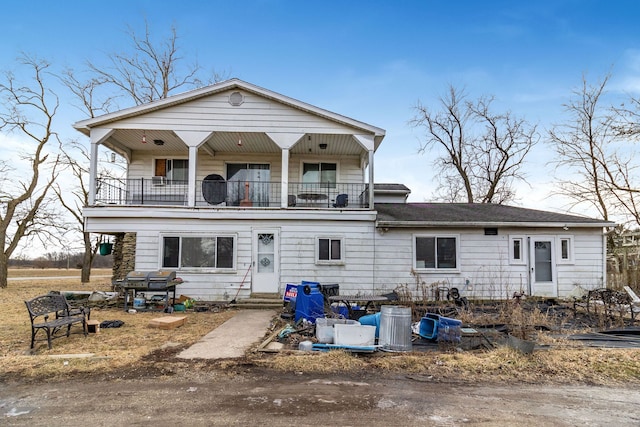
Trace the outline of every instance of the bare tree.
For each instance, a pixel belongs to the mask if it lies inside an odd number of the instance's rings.
[[[102,236],[98,236],[93,239],[90,233],[85,230],[85,223],[82,214],[82,208],[88,204],[89,193],[87,180],[88,176],[89,153],[85,146],[74,141],[68,148],[62,148],[62,155],[61,162],[70,171],[78,184],[73,188],[62,191],[59,185],[54,186],[54,191],[63,207],[66,209],[74,220],[73,231],[80,233],[83,237],[83,255],[81,273],[81,283],[87,283],[90,281],[91,269],[100,244],[103,240]],[[79,160],[73,156],[72,151],[81,156]],[[71,195],[72,200],[69,200],[69,195]]]
[[[538,141],[536,126],[530,124],[523,119],[516,118],[509,112],[496,114],[490,109],[494,97],[483,97],[473,102],[467,100],[466,93],[450,85],[447,94],[440,98],[440,111],[433,112],[427,107],[420,103],[416,106],[417,114],[412,121],[413,125],[425,129],[425,139],[419,150],[423,153],[436,147],[444,152],[434,160],[439,170],[439,178],[438,198],[449,202],[488,203],[505,203],[515,199],[514,182],[526,180],[521,170],[526,156]]]
[[[131,28],[127,30],[133,49],[132,53],[113,53],[109,55],[109,65],[105,66],[89,61],[88,66],[91,79],[87,82],[73,81],[72,72],[67,82],[77,89],[83,88],[80,92],[76,90],[76,95],[83,99],[84,109],[93,114],[97,108],[105,112],[113,105],[116,97],[123,96],[138,105],[166,98],[177,91],[197,88],[220,80],[221,76],[214,72],[205,78],[202,77],[203,69],[197,62],[183,66],[184,59],[181,55],[176,28],[172,26],[169,36],[159,42],[155,42],[152,38],[148,23],[145,21],[144,35],[140,36]],[[97,89],[106,89],[106,94],[102,90],[103,98],[99,97]]]
[[[220,79],[220,75],[213,73],[209,78],[202,78],[203,70],[197,63],[185,66],[178,42],[177,30],[172,26],[169,36],[157,43],[152,38],[148,24],[145,22],[144,34],[140,36],[132,29],[128,28],[132,49],[131,53],[113,53],[108,56],[109,65],[105,67],[93,62],[88,62],[87,79],[80,78],[73,70],[67,70],[61,79],[79,102],[78,107],[91,118],[108,112],[116,106],[118,98],[125,98],[127,103],[138,105],[167,97],[181,89],[192,89]],[[85,230],[82,215],[82,208],[88,204],[88,172],[89,157],[88,150],[80,144],[76,143],[64,151],[64,162],[79,184],[71,193],[73,200],[69,200],[69,192],[56,191],[62,203],[77,222],[75,229],[83,235],[84,254],[82,270],[82,283],[89,281],[91,268],[99,245],[103,239],[101,235],[93,238]],[[100,170],[98,176],[114,176],[107,170]]]
[[[53,120],[58,108],[59,102],[57,96],[48,89],[46,81],[49,66],[47,62],[24,56],[18,61],[32,73],[30,83],[21,82],[9,71],[0,84],[0,95],[2,103],[0,111],[0,131],[7,135],[15,134],[26,142],[35,145],[33,151],[25,154],[23,160],[30,164],[30,171],[26,173],[27,179],[19,179],[22,174],[14,169],[14,164],[3,163],[0,167],[0,288],[7,288],[8,261],[22,239],[38,238],[43,241],[54,237],[54,231],[60,220],[47,197],[58,175],[58,158],[50,160],[47,150],[51,142],[59,142],[53,127]],[[45,175],[47,166],[49,170]]]
[[[607,75],[593,86],[589,84],[584,76],[580,87],[573,91],[573,96],[564,106],[569,118],[567,122],[553,126],[549,133],[549,140],[556,153],[555,160],[551,162],[559,172],[557,192],[573,201],[573,206],[586,205],[595,208],[603,219],[609,220],[612,198],[611,187],[607,181],[607,170],[610,160],[615,156],[611,151],[615,135],[612,118],[609,108],[601,105],[607,82],[611,75]]]

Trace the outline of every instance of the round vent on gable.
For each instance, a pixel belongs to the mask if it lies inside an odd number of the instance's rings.
[[[229,97],[229,103],[233,106],[239,106],[244,102],[244,98],[241,92],[236,91],[236,92],[231,93]]]

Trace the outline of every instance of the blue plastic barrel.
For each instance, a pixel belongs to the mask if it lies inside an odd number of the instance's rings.
[[[298,287],[295,302],[295,322],[297,322],[301,319],[305,319],[313,323],[318,318],[324,317],[324,297],[319,288],[319,283],[313,282],[303,282]]]

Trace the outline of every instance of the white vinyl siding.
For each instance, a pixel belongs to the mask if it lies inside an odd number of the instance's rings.
[[[280,228],[280,287],[282,291],[287,283],[299,283],[303,280],[340,284],[340,294],[378,294],[390,292],[400,287],[410,290],[417,297],[429,292],[432,286],[459,287],[462,296],[472,299],[508,299],[521,290],[528,291],[528,264],[514,265],[509,262],[510,236],[525,235],[525,248],[528,236],[553,234],[553,229],[530,229],[518,228],[500,229],[499,236],[485,236],[482,229],[457,229],[455,235],[459,236],[458,243],[459,271],[445,271],[421,272],[414,269],[413,235],[428,234],[419,229],[404,229],[376,230],[374,213],[336,213],[313,219],[285,212],[260,219],[262,226],[266,223]],[[109,217],[105,208],[89,209],[88,231],[98,231],[110,233],[129,230],[137,232],[136,261],[135,268],[139,270],[156,270],[161,268],[161,235],[174,235],[228,235],[231,231],[236,237],[236,269],[212,274],[178,270],[178,275],[186,281],[177,288],[178,293],[206,300],[232,297],[243,282],[243,277],[250,267],[252,259],[252,218],[245,212],[246,217],[232,218],[224,212],[206,214],[194,211],[182,212],[178,209],[159,211],[133,207],[131,216]],[[604,240],[600,229],[583,229],[572,232],[574,264],[557,263],[556,268],[558,295],[562,298],[572,292],[577,284],[588,289],[602,286],[604,274]],[[342,255],[345,261],[344,265],[316,265],[316,237],[340,236],[345,243]],[[240,297],[250,294],[250,273],[242,286]]]
[[[289,106],[251,93],[243,92],[244,102],[241,106],[235,107],[229,104],[228,99],[230,91],[195,100],[190,102],[165,108],[161,110],[149,112],[141,116],[126,118],[118,121],[118,127],[132,129],[163,129],[176,131],[197,129],[205,131],[226,131],[231,128],[238,132],[287,132],[304,134],[308,132],[332,134],[353,134],[353,128]]]

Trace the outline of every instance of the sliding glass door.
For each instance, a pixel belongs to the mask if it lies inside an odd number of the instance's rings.
[[[269,206],[270,178],[270,164],[230,163],[227,166],[227,178],[229,198],[230,205],[237,206],[250,206],[265,207]]]

